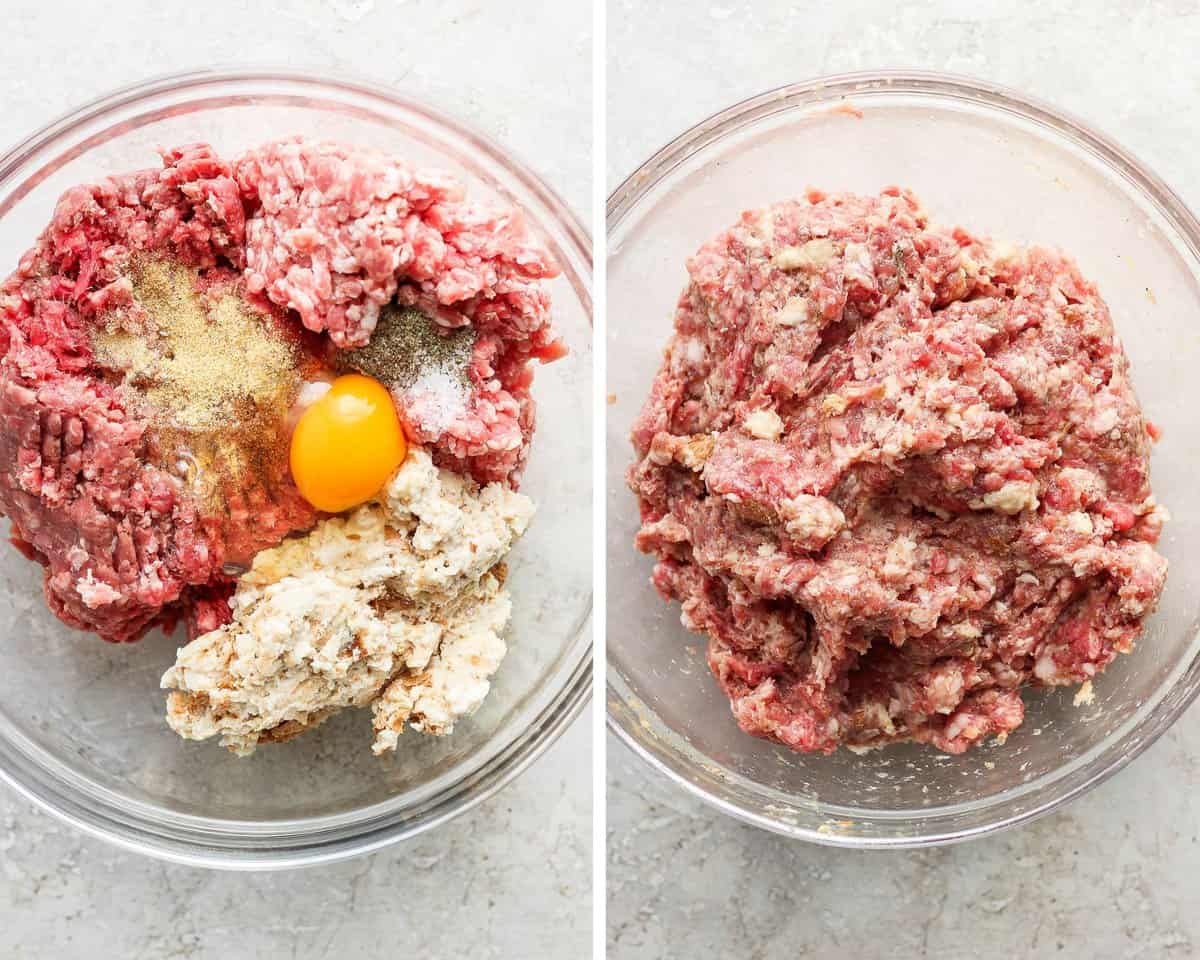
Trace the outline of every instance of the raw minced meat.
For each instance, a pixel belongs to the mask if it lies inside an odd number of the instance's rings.
[[[529,393],[529,360],[553,361],[565,351],[550,327],[548,288],[540,281],[557,275],[557,266],[527,228],[521,211],[469,201],[461,184],[443,171],[415,170],[378,151],[295,139],[268,144],[244,155],[235,163],[235,174],[248,203],[258,208],[246,223],[246,278],[249,289],[297,312],[307,329],[327,332],[337,347],[361,347],[370,339],[382,307],[393,300],[417,308],[449,331],[471,324],[477,335],[470,371],[474,387],[468,409],[447,423],[433,410],[413,409],[405,424],[419,442],[433,445],[442,463],[471,472],[480,482],[513,479],[524,463],[535,412]]]
[[[1148,470],[1150,434],[1129,381],[1127,359],[1100,294],[1065,255],[1044,248],[1002,249],[958,229],[934,229],[913,194],[893,188],[876,197],[820,194],[748,213],[692,256],[666,355],[632,435],[639,460],[629,474],[643,517],[637,545],[657,558],[652,580],[663,596],[681,601],[684,625],[709,636],[708,660],[743,730],[807,752],[912,739],[956,753],[1022,722],[1021,686],[1085,683],[1135,642],[1165,583],[1166,561],[1154,548],[1166,513],[1151,494]]]
[[[312,522],[315,513],[286,485],[244,478],[235,510],[210,511],[158,449],[160,436],[129,385],[114,381],[96,356],[94,339],[115,317],[146,318],[135,297],[133,264],[140,255],[163,252],[206,272],[235,276],[244,244],[245,211],[228,167],[203,146],[166,152],[162,170],[137,172],[69,190],[59,202],[48,227],[0,289],[0,511],[11,519],[13,540],[46,568],[45,591],[51,609],[70,626],[89,629],[112,641],[134,640],[156,623],[169,624],[189,609],[193,590],[208,598],[225,590],[226,541],[238,540],[249,554]]]
[[[51,609],[66,622],[114,641],[135,640],[151,627],[185,617],[193,637],[228,620],[232,575],[257,552],[314,523],[318,515],[298,494],[285,467],[258,469],[271,448],[286,454],[286,444],[252,443],[232,460],[257,469],[232,472],[229,459],[216,454],[198,471],[173,421],[164,424],[137,367],[97,355],[100,335],[141,336],[153,351],[176,358],[191,347],[187,338],[165,350],[155,328],[158,315],[138,296],[137,273],[149,263],[185,268],[207,311],[222,309],[209,294],[217,287],[230,293],[233,311],[261,317],[264,330],[286,330],[295,347],[278,366],[279,399],[293,389],[289,379],[314,359],[333,368],[329,353],[369,338],[379,306],[390,299],[418,307],[444,328],[474,324],[477,334],[469,368],[470,395],[457,416],[435,423],[416,406],[402,412],[407,430],[443,464],[487,482],[518,483],[533,428],[532,360],[550,361],[564,352],[549,326],[547,279],[556,269],[514,211],[473,203],[445,173],[414,171],[376,152],[294,140],[265,145],[229,163],[200,143],[164,152],[162,167],[115,176],[65,192],[40,238],[0,288],[0,511],[11,520],[13,542],[46,568],[45,589]],[[228,422],[263,420],[252,396],[228,405]],[[124,341],[115,353],[128,359],[130,344]]]

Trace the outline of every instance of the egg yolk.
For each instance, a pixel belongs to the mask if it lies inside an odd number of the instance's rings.
[[[297,422],[291,437],[290,466],[294,481],[302,496],[317,509],[332,513],[344,511],[375,497],[407,455],[407,448],[401,425],[390,392],[377,380],[356,374],[338,377],[327,392],[304,411]]]

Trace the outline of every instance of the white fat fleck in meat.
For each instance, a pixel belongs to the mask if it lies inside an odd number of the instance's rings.
[[[855,284],[870,290],[875,288],[874,268],[870,251],[866,244],[851,242],[846,244],[843,256],[843,273],[846,284]]]
[[[926,692],[931,706],[937,713],[950,714],[961,701],[965,684],[961,669],[956,663],[947,663],[935,670],[926,685]]]
[[[770,243],[774,238],[774,224],[770,209],[763,209],[758,215],[756,221],[759,236],[758,238],[760,243]]]
[[[1098,407],[1094,410],[1092,418],[1088,426],[1092,433],[1097,436],[1109,433],[1116,427],[1119,419],[1119,412],[1114,404],[1107,404]]]
[[[1059,682],[1058,667],[1054,659],[1054,648],[1048,646],[1044,649],[1035,662],[1033,672],[1034,676],[1044,683],[1052,683]]]
[[[1094,525],[1090,516],[1086,512],[1080,511],[1073,511],[1065,515],[1064,521],[1068,528],[1077,533],[1090,536],[1094,533]]]
[[[77,581],[76,590],[81,600],[87,607],[93,609],[115,603],[121,599],[121,593],[109,585],[96,579],[90,569]]]
[[[888,548],[884,565],[881,572],[885,579],[892,580],[903,580],[913,569],[917,546],[911,538],[904,536],[900,536]]]
[[[964,407],[948,410],[946,416],[946,422],[952,426],[956,427],[964,440],[974,440],[991,436],[993,431],[988,419],[988,409],[984,404],[976,403]]]
[[[706,354],[706,349],[702,341],[697,338],[688,338],[683,344],[683,354],[688,363],[692,365],[698,365],[704,361]]]
[[[1064,468],[1058,473],[1057,480],[1058,484],[1071,492],[1076,499],[1085,504],[1090,504],[1103,495],[1105,487],[1102,479],[1094,472],[1085,468],[1069,466]]]

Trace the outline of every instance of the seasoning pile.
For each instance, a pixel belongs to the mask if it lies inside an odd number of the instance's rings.
[[[417,408],[425,428],[440,434],[466,414],[472,390],[470,367],[477,339],[475,328],[468,326],[449,330],[441,327],[416,308],[390,304],[382,309],[378,323],[369,343],[364,347],[341,352],[338,358],[343,367],[373,377],[388,386],[403,401],[406,409]]]
[[[128,307],[105,317],[111,328],[97,328],[92,337],[97,365],[121,378],[132,409],[154,423],[159,465],[182,476],[201,501],[223,509],[243,482],[264,483],[276,490],[286,485],[287,418],[312,359],[306,363],[294,336],[286,335],[283,316],[252,310],[239,294],[237,274],[227,268],[209,268],[201,282],[200,270],[164,258],[135,264],[131,272],[132,299]]]

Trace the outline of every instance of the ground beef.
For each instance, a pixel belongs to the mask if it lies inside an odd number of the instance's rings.
[[[46,568],[45,590],[50,607],[64,621],[113,641],[135,640],[152,627],[185,619],[192,636],[227,622],[231,569],[317,519],[284,470],[224,477],[219,506],[206,501],[173,467],[159,426],[96,355],[95,336],[138,311],[132,280],[139,261],[162,256],[197,272],[201,288],[234,286],[266,323],[290,325],[310,358],[368,340],[380,305],[392,298],[421,307],[443,326],[477,326],[470,405],[463,416],[432,431],[418,411],[407,411],[406,427],[443,462],[480,479],[516,485],[532,433],[531,360],[553,360],[564,351],[549,329],[548,295],[542,281],[556,270],[514,211],[484,207],[464,200],[462,188],[444,174],[414,172],[374,152],[292,141],[264,146],[228,163],[200,143],[164,152],[162,166],[71,189],[59,201],[50,224],[0,289],[0,511],[11,520],[13,543]]]
[[[932,228],[913,194],[893,188],[876,197],[820,194],[748,213],[691,257],[665,359],[632,434],[639,460],[628,477],[642,509],[638,548],[657,556],[653,582],[663,596],[680,600],[684,625],[709,637],[708,661],[743,729],[805,752],[912,739],[956,754],[991,735],[1004,736],[1023,721],[1020,687],[1087,681],[1135,642],[1164,585],[1167,561],[1153,549],[1166,514],[1151,495],[1148,472],[1150,434],[1129,381],[1127,360],[1100,295],[1066,256],[1048,249],[1003,249],[958,230]]]
[[[0,289],[0,511],[11,519],[13,540],[46,568],[45,591],[50,608],[68,625],[93,630],[112,642],[136,639],[154,624],[172,622],[185,612],[179,602],[191,588],[210,584],[224,563],[226,531],[241,536],[223,517],[206,516],[183,482],[154,455],[155,437],[149,420],[130,411],[126,388],[108,382],[94,360],[92,335],[111,313],[128,308],[132,302],[131,259],[146,251],[164,252],[203,269],[221,270],[220,263],[240,262],[245,226],[244,207],[229,168],[206,147],[194,146],[165,153],[162,170],[137,172],[69,190],[60,201],[45,232]],[[293,498],[291,511],[264,511],[251,547],[257,549],[312,521],[312,510]],[[259,497],[247,496],[264,504],[273,501],[268,490]]]

